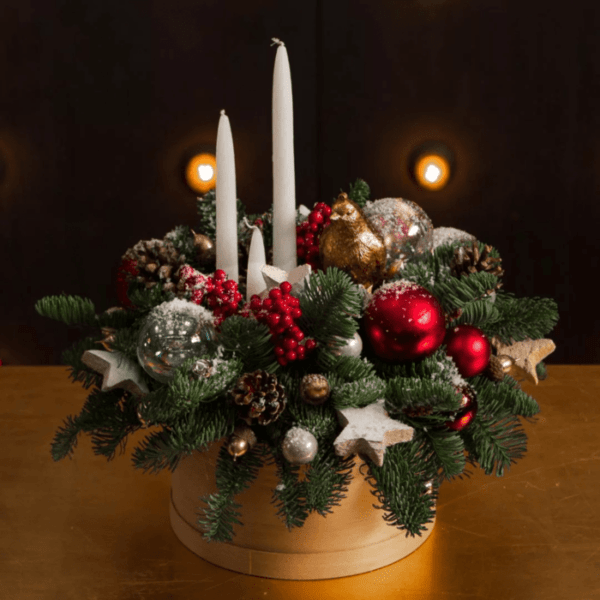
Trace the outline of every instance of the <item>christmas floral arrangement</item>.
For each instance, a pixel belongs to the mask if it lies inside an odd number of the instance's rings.
[[[236,496],[250,485],[264,463],[274,464],[280,482],[271,499],[287,528],[300,527],[313,510],[324,516],[344,498],[356,454],[367,463],[366,477],[386,521],[410,535],[420,535],[433,519],[439,484],[464,474],[469,465],[479,465],[485,473],[499,476],[526,451],[526,436],[519,420],[538,413],[538,403],[520,388],[519,381],[545,378],[544,358],[555,349],[551,340],[544,338],[557,323],[557,306],[551,299],[519,298],[503,290],[500,253],[468,233],[450,228],[435,228],[420,206],[398,197],[369,201],[369,187],[360,179],[330,205],[321,203],[297,211],[297,267],[288,273],[267,264],[262,266],[263,290],[251,295],[250,268],[235,281],[215,267],[215,194],[198,199],[199,233],[183,225],[159,240],[141,241],[124,254],[117,283],[121,305],[97,314],[91,300],[66,295],[47,297],[35,304],[38,313],[83,328],[82,339],[62,355],[73,379],[92,389],[79,415],[68,417],[51,444],[55,461],[72,454],[81,431],[91,436],[94,452],[111,459],[135,430],[147,429],[148,434],[133,452],[133,465],[146,471],[175,470],[182,457],[222,439],[215,475],[218,492],[204,498],[199,523],[206,540],[231,541],[239,515]],[[272,244],[272,214],[246,215],[238,201],[238,241],[240,264],[252,263],[251,236],[260,230],[268,250]]]

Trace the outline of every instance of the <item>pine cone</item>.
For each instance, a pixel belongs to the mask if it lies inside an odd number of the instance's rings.
[[[485,245],[482,253],[480,254],[478,241],[473,241],[471,247],[465,246],[454,249],[454,257],[450,264],[451,271],[454,276],[460,278],[462,274],[471,274],[484,271],[500,277],[505,273],[501,266],[501,257],[490,257],[489,254],[492,249],[490,245]],[[499,289],[503,285],[500,281],[494,289]],[[494,291],[490,289],[489,293]]]
[[[185,262],[185,256],[181,255],[170,240],[163,240],[153,239],[140,241],[132,248],[128,249],[121,259],[126,260],[134,260],[139,273],[135,278],[136,281],[143,283],[148,290],[158,284],[162,284],[163,290],[175,292],[178,281],[177,273],[179,266]]]
[[[412,418],[414,418],[431,415],[433,412],[433,408],[429,406],[416,406],[412,407],[408,407],[403,409],[403,413]]]
[[[488,366],[485,371],[485,375],[494,381],[501,381],[505,378],[505,374],[501,360],[495,355],[491,355]]]
[[[248,425],[255,423],[266,425],[276,420],[285,408],[286,398],[284,389],[278,382],[276,376],[260,369],[251,373],[245,373],[237,382],[235,387],[231,392],[234,402],[242,407],[240,411],[240,417],[245,420]]]

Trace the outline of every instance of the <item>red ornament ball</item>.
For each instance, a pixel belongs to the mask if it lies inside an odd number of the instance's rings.
[[[445,314],[439,302],[427,289],[410,282],[401,280],[384,285],[375,292],[366,309],[363,324],[364,331],[375,353],[381,358],[392,361],[400,361],[423,358],[430,355],[438,349],[444,340],[445,330]]]
[[[491,345],[488,339],[481,330],[474,326],[463,324],[454,327],[448,330],[444,341],[447,349],[447,353],[454,361],[461,376],[466,377],[472,377],[480,374],[485,370],[489,363],[491,355]]]
[[[453,420],[449,420],[445,422],[445,426],[452,431],[461,431],[467,427],[474,419],[477,413],[477,409],[478,407],[474,390],[469,386],[464,386],[458,390],[462,393],[461,409],[456,414]]]

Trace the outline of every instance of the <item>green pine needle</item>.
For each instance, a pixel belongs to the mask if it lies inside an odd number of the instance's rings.
[[[35,304],[34,308],[40,315],[51,318],[69,325],[97,325],[97,319],[94,305],[91,300],[82,298],[78,296],[69,296],[64,294],[60,296],[49,296],[41,299]]]
[[[370,197],[370,188],[368,184],[363,180],[359,178],[355,182],[354,184],[350,184],[349,187],[348,197],[355,202],[362,208],[363,208]]]

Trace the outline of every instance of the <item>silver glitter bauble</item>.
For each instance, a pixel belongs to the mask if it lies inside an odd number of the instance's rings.
[[[293,465],[299,465],[309,463],[314,459],[318,450],[318,442],[314,435],[310,432],[299,427],[293,427],[285,435],[282,445],[282,451],[285,459]]]
[[[360,357],[363,347],[363,342],[357,331],[352,338],[343,340],[343,345],[339,346],[330,345],[330,351],[337,356]]]
[[[367,202],[363,211],[370,225],[374,229],[383,237],[386,250],[386,267],[391,276],[403,268],[407,262],[418,258],[432,251],[433,235],[433,225],[431,220],[421,207],[412,201],[400,198],[387,198]]]
[[[139,363],[150,376],[163,383],[169,382],[174,374],[174,369],[182,365],[186,359],[204,354],[207,350],[209,342],[214,338],[213,316],[211,312],[200,306],[182,299],[175,299],[157,306],[149,313],[139,335],[137,353]]]

